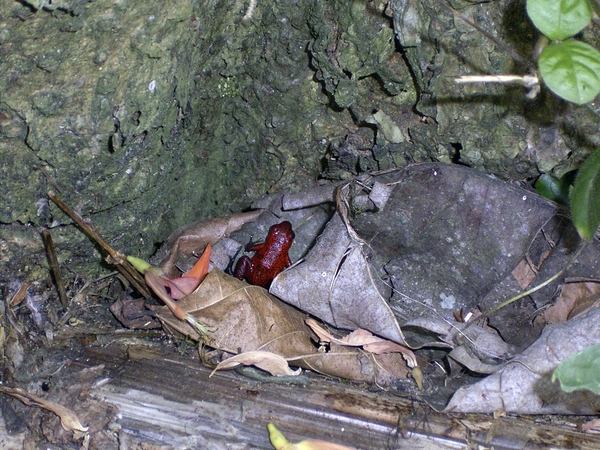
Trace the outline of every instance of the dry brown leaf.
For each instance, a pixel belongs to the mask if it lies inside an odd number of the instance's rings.
[[[315,350],[310,338],[310,333],[303,323],[304,316],[301,312],[273,297],[263,288],[250,285],[220,271],[212,270],[203,282],[194,292],[177,302],[178,306],[189,316],[206,325],[211,331],[211,340],[207,344],[215,348],[234,354],[259,350],[272,352],[286,357],[290,355],[309,354]],[[202,339],[197,330],[188,324],[177,319],[165,306],[157,310],[157,317],[173,329],[195,340]]]
[[[61,425],[66,431],[73,431],[75,439],[79,439],[82,435],[88,431],[88,427],[84,427],[80,422],[76,414],[69,409],[57,403],[45,400],[20,388],[10,388],[0,385],[0,391],[18,399],[28,406],[33,406],[42,408],[52,412],[60,417]]]
[[[273,353],[262,351],[251,351],[249,352],[241,353],[225,360],[218,364],[211,374],[218,370],[230,369],[236,367],[241,364],[247,366],[252,365],[266,371],[275,376],[298,376],[301,372],[301,368],[295,371],[290,368],[286,359]]]
[[[304,321],[317,335],[322,343],[334,343],[343,346],[362,346],[371,343],[378,342],[382,339],[375,336],[370,332],[360,328],[352,332],[343,338],[337,338],[328,331],[322,327],[320,325],[317,321],[311,318],[309,318]]]
[[[13,308],[20,304],[22,301],[26,296],[27,290],[30,284],[31,283],[25,282],[23,282],[20,287],[18,291],[14,294],[12,298],[8,303],[9,307]]]
[[[536,277],[536,272],[531,265],[526,259],[522,259],[519,263],[513,270],[511,273],[514,278],[522,290],[526,289]]]
[[[190,317],[203,324],[210,330],[210,340],[203,339],[204,344],[234,355],[246,352],[264,351],[276,354],[298,366],[336,377],[387,385],[400,378],[406,378],[410,372],[400,354],[374,356],[359,349],[332,345],[329,353],[319,353],[311,338],[312,334],[304,322],[305,314],[271,295],[265,289],[245,283],[218,270],[212,270],[197,290],[176,303]],[[167,326],[195,340],[202,338],[196,329],[186,322],[178,320],[165,306],[157,310],[157,317]]]
[[[594,304],[600,297],[600,283],[586,282],[581,282],[577,283],[569,283],[564,285],[559,296],[551,307],[547,308],[539,319],[547,323],[558,323],[566,321],[569,318],[584,311]]]
[[[600,304],[600,293],[582,299],[578,301],[569,315],[568,318],[569,319],[575,318],[584,313],[591,308],[598,307]]]
[[[204,249],[209,242],[212,246],[218,241],[228,236],[233,232],[239,229],[246,223],[255,220],[264,210],[257,210],[250,212],[235,214],[229,216],[194,222],[178,229],[169,236],[167,240],[167,245],[169,249],[168,255],[162,262],[160,266],[165,276],[170,278],[179,276],[179,271],[175,266],[177,259],[180,255],[190,256]]]

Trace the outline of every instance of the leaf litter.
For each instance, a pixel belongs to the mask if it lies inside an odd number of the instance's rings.
[[[585,390],[565,395],[550,378],[553,369],[570,354],[600,341],[597,333],[599,246],[594,238],[564,275],[541,290],[488,316],[484,314],[506,299],[546,279],[565,265],[580,240],[561,208],[526,190],[463,167],[435,164],[418,164],[402,169],[364,176],[348,183],[318,186],[312,194],[280,192],[256,203],[257,211],[188,226],[176,231],[162,250],[158,282],[182,313],[179,320],[167,306],[151,307],[134,298],[120,297],[112,310],[124,325],[139,328],[156,326],[155,317],[166,327],[197,340],[216,352],[206,352],[205,362],[213,367],[254,364],[278,376],[297,372],[289,367],[298,367],[341,378],[392,386],[411,375],[424,390],[414,392],[433,406],[446,411],[591,414],[599,409],[598,399]],[[282,220],[290,220],[298,237],[290,251],[294,265],[275,278],[270,293],[223,274],[244,245]],[[210,271],[201,285],[189,287],[181,274],[194,265],[206,243],[214,244]],[[10,312],[21,302],[35,307],[24,288],[7,303],[11,330],[23,331],[17,316]],[[9,360],[19,361],[18,337],[2,336]],[[42,406],[68,417],[64,410],[24,395],[32,405]],[[109,252],[112,264],[123,265],[124,255]],[[66,425],[75,431],[86,428],[67,418]],[[129,269],[121,270],[123,277],[136,279]],[[186,284],[178,295],[179,283]],[[46,321],[41,315],[38,326]]]
[[[338,186],[319,186],[303,205],[297,194],[277,193],[257,204],[262,212],[227,237],[238,245],[222,246],[217,241],[215,260],[230,263],[243,245],[282,219],[291,221],[298,236],[303,236],[302,249],[292,247],[294,265],[274,279],[269,293],[256,293],[249,287],[234,289],[240,298],[225,292],[230,280],[223,273],[216,286],[206,285],[180,301],[182,307],[214,330],[208,345],[231,355],[265,350],[265,342],[290,341],[284,337],[293,334],[296,348],[268,350],[297,366],[350,379],[374,381],[384,386],[408,376],[418,359],[426,384],[445,385],[419,394],[437,409],[484,412],[481,404],[464,395],[461,403],[453,395],[462,385],[482,394],[481,376],[511,373],[515,365],[526,371],[540,366],[535,345],[547,345],[547,336],[542,332],[564,300],[549,293],[574,290],[565,280],[588,276],[588,287],[598,283],[593,277],[598,268],[597,241],[585,249],[575,266],[543,290],[486,317],[488,311],[519,292],[548,278],[547,269],[564,266],[576,245],[572,226],[564,218],[563,211],[555,204],[529,191],[464,167],[427,162],[368,176]],[[347,364],[358,364],[358,356],[348,356],[348,344],[363,332],[385,342],[391,342],[416,355],[416,360],[396,362],[396,376],[371,375],[365,378],[340,369]],[[541,379],[534,369],[529,386],[519,374],[518,402],[507,411],[533,413],[541,403],[534,385]],[[334,337],[346,329],[355,332],[345,338],[313,336],[302,320],[306,313],[332,327]],[[295,324],[289,329],[282,327],[276,339],[260,339],[261,333],[299,311]],[[173,321],[164,307],[157,315],[166,324],[195,340],[201,337],[189,327]],[[575,302],[583,313],[596,304],[596,297],[575,293]],[[362,357],[373,358],[367,338],[358,348]],[[552,408],[538,411],[573,412],[571,406],[560,402]],[[273,307],[277,303],[293,305],[292,313]],[[336,209],[313,206],[324,199]],[[395,372],[378,361],[370,367],[385,367],[384,373]],[[567,319],[574,306],[561,314],[559,322]],[[309,223],[311,234],[298,232]],[[499,406],[491,403],[485,412],[491,412]],[[461,322],[465,313],[472,317],[468,323]],[[329,352],[314,356],[329,345]],[[575,352],[577,340],[569,339]],[[261,309],[272,309],[270,316]],[[233,329],[244,338],[236,338]],[[389,344],[372,344],[390,348]]]

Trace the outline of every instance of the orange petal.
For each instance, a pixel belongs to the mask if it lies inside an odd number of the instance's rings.
[[[191,269],[182,276],[185,277],[191,277],[196,278],[201,282],[208,272],[209,264],[210,261],[211,245],[212,244],[208,243],[202,255]]]

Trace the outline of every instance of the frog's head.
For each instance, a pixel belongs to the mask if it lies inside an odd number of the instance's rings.
[[[274,225],[270,227],[269,232],[269,236],[271,236],[278,241],[285,242],[289,241],[290,245],[295,236],[291,223],[288,221],[284,221]]]

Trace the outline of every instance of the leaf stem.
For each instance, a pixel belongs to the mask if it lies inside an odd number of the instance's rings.
[[[572,263],[576,260],[587,245],[590,240],[584,240],[578,249],[563,268],[557,273],[540,284],[507,300],[487,311],[467,324],[462,330],[463,332],[472,324],[480,319],[489,317],[490,315],[520,299],[525,297],[537,291],[554,281],[561,276]]]

